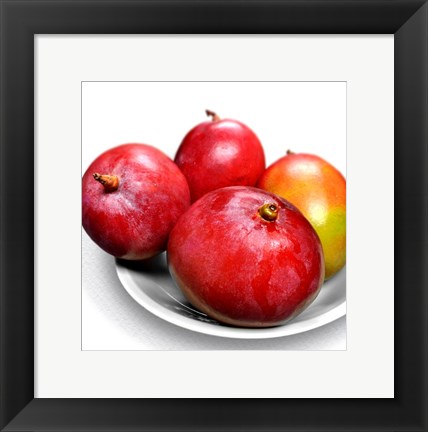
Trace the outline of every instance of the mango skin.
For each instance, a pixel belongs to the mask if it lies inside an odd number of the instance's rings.
[[[217,119],[201,123],[188,132],[179,146],[174,160],[186,178],[189,186],[192,202],[194,202],[210,191],[229,186],[254,186],[266,167],[264,151],[261,143],[255,133],[246,125],[236,120],[230,119]]]
[[[171,276],[193,306],[219,322],[240,327],[270,327],[280,325],[302,313],[316,298],[324,281],[324,258],[320,240],[307,219],[292,205],[278,196],[252,187],[236,186],[217,189],[206,194],[192,205],[179,219],[171,232],[167,246],[168,265]],[[270,222],[259,215],[260,208],[268,204],[273,204],[278,208],[277,218]]]
[[[310,222],[320,238],[324,253],[325,265],[325,279],[330,278],[345,266],[346,260],[346,181],[343,175],[332,165],[318,156],[304,153],[290,153],[270,165],[258,180],[257,187],[276,194],[284,198],[297,207]]]

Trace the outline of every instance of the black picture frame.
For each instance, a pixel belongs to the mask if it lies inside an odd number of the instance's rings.
[[[428,7],[426,1],[315,0],[173,1],[106,0],[78,1],[0,0],[1,26],[1,187],[0,384],[0,428],[4,431],[101,431],[292,431],[296,430],[317,431],[343,430],[356,431],[427,431],[427,363],[427,199],[428,37]],[[34,399],[34,392],[34,160],[34,34],[143,34],[307,34],[394,34],[395,114],[394,150],[395,188],[395,397],[390,399],[56,399]],[[385,215],[377,215],[379,224]]]

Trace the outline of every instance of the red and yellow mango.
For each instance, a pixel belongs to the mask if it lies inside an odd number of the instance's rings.
[[[330,278],[344,266],[346,261],[346,181],[343,175],[332,165],[320,157],[310,154],[287,152],[287,155],[278,160],[268,167],[259,179],[257,187],[276,194],[286,199],[299,209],[312,225],[320,238],[324,253],[325,265],[325,275],[326,279]]]

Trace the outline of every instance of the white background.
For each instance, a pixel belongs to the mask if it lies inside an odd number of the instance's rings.
[[[254,131],[263,144],[267,165],[284,156],[288,148],[297,152],[311,152],[323,157],[335,166],[345,175],[346,165],[346,82],[82,82],[82,161],[83,171],[102,152],[116,145],[128,142],[141,142],[153,145],[163,151],[172,159],[185,134],[193,127],[202,122],[211,120],[205,114],[205,109],[213,110],[222,118],[232,118],[243,122]]]
[[[36,397],[393,397],[393,46],[393,36],[358,37],[354,36],[237,36],[233,37],[153,36],[130,37],[38,36],[36,40],[36,254],[36,372]],[[347,177],[347,246],[348,351],[222,351],[81,351],[81,189],[81,168],[95,156],[88,153],[82,160],[81,148],[81,82],[90,80],[182,81],[347,81],[348,114]],[[203,117],[204,108],[216,110],[222,116],[239,117],[280,152],[297,145],[309,151],[315,142],[305,139],[315,133],[306,122],[293,116],[293,108],[285,103],[281,106],[293,120],[292,126],[276,116],[276,122],[283,121],[284,132],[280,137],[257,122],[262,118],[270,119],[268,106],[256,108],[263,116],[255,116],[251,106],[254,99],[245,93],[245,114],[216,98],[216,106],[207,106],[205,100],[185,114],[188,124],[180,123],[180,129],[174,129],[174,136],[180,136]],[[166,137],[171,127],[168,94],[160,102],[152,103],[151,115],[157,118],[161,112],[164,120],[160,126],[143,124],[128,129],[129,137],[122,137],[114,125],[118,117],[105,108],[102,128],[110,128],[112,135],[101,144],[108,147],[110,142],[138,140],[175,147]],[[316,126],[326,143],[325,158],[345,169],[327,150],[334,140],[325,138],[323,125]],[[294,110],[313,114],[321,109],[296,103]],[[203,385],[188,385],[196,371],[203,376]],[[126,121],[136,126],[141,108]],[[295,127],[301,129],[301,134],[288,132]],[[97,152],[101,145],[97,143],[92,151]],[[328,95],[323,102],[330,106]]]

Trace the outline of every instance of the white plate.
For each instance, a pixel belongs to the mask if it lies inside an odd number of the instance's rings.
[[[346,272],[345,268],[324,284],[316,300],[302,313],[284,325],[269,328],[253,329],[232,327],[220,323],[195,309],[186,299],[171,277],[167,267],[166,254],[165,253],[144,262],[137,262],[116,260],[116,269],[120,280],[125,289],[133,298],[136,302],[155,315],[173,324],[196,332],[223,337],[243,339],[262,339],[280,337],[304,332],[322,326],[346,315]]]

